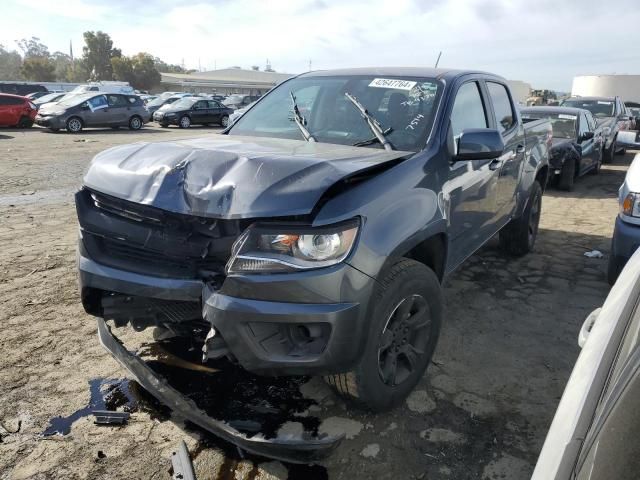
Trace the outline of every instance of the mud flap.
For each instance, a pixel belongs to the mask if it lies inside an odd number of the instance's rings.
[[[128,351],[125,347],[113,334],[110,328],[102,318],[97,318],[99,340],[104,348],[110,352],[114,357],[135,379],[141,386],[174,412],[202,428],[250,453],[291,463],[313,463],[329,456],[345,436],[333,437],[329,436],[289,439],[274,438],[269,440],[257,434],[250,438],[223,421],[217,420],[209,416],[190,399],[169,385],[167,381],[152,370],[142,359]]]

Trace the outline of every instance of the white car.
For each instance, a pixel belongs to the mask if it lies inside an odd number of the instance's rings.
[[[235,110],[229,117],[229,125],[233,125],[241,116],[253,106],[256,102],[254,101],[245,107]]]
[[[536,465],[532,480],[628,480],[640,478],[640,249],[630,259],[608,296],[603,306],[590,314],[585,321],[579,335],[579,343],[582,349],[565,389]]]

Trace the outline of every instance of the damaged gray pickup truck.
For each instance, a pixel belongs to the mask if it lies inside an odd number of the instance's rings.
[[[479,72],[408,68],[381,68],[312,72],[287,80],[268,93],[221,135],[173,142],[131,144],[110,149],[94,157],[76,199],[80,227],[79,265],[82,302],[87,312],[98,317],[100,340],[142,385],[188,418],[250,451],[290,460],[296,458],[288,449],[323,449],[333,441],[272,447],[267,441],[246,438],[226,424],[203,418],[202,412],[187,404],[118,342],[105,321],[112,321],[115,328],[131,325],[137,332],[153,326],[160,337],[182,336],[199,338],[205,363],[224,356],[249,371],[263,375],[321,375],[340,393],[370,409],[381,411],[403,401],[423,375],[436,346],[443,317],[441,281],[496,233],[506,253],[523,256],[533,248],[540,218],[542,193],[547,181],[551,126],[547,119],[523,124],[505,81],[497,76]]]

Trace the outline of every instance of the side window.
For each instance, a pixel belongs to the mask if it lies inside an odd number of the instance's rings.
[[[590,131],[595,131],[596,127],[596,124],[592,114],[590,113],[592,112],[587,112],[586,114]]]
[[[119,95],[109,95],[107,98],[109,107],[125,107],[127,106],[127,102],[125,98]]]
[[[91,109],[94,110],[106,108],[108,107],[107,99],[104,95],[100,95],[100,96],[95,97],[88,100],[88,103]]]
[[[455,139],[466,129],[475,128],[488,128],[488,124],[485,109],[477,82],[470,82],[464,84],[458,89],[450,117],[452,134]]]
[[[5,105],[21,105],[25,102],[22,99],[13,97],[5,97]]]
[[[207,102],[205,101],[199,101],[193,106],[194,110],[200,110],[207,109]]]
[[[580,116],[580,123],[579,128],[578,135],[581,136],[590,130],[586,115],[583,112]]]
[[[208,104],[208,108],[213,109],[217,108],[221,108],[218,102],[212,100],[207,102]]]
[[[492,82],[487,82],[487,85],[494,109],[497,127],[501,133],[511,129],[515,124],[515,117],[512,104],[507,90],[504,85]]]

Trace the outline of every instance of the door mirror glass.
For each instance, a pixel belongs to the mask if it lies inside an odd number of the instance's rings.
[[[505,148],[502,136],[496,129],[468,129],[463,131],[458,140],[458,146],[455,160],[482,160],[491,159],[499,157],[503,154]]]

